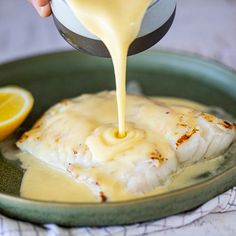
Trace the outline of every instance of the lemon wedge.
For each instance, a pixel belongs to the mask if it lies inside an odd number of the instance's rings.
[[[6,138],[16,130],[22,123],[25,120],[32,108],[34,100],[32,94],[24,89],[23,89],[19,87],[12,86],[8,86],[10,87],[0,87],[0,141],[1,141]]]

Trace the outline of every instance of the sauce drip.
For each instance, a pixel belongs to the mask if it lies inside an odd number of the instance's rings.
[[[137,36],[139,32],[144,15],[151,2],[151,0],[99,0],[67,0],[68,3],[75,15],[86,28],[92,33],[102,40],[110,53],[113,62],[116,81],[116,91],[118,115],[118,133],[114,133],[119,138],[123,138],[127,135],[125,125],[126,88],[126,73],[127,55],[129,47]]]

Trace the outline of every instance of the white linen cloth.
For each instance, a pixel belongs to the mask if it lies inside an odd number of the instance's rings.
[[[67,229],[52,224],[40,226],[10,219],[0,214],[0,236],[134,236],[147,235],[165,231],[168,230],[185,226],[204,216],[208,214],[216,213],[220,213],[232,211],[236,211],[236,186],[228,191],[218,196],[204,204],[200,207],[191,211],[154,221],[137,224],[126,226],[122,226],[100,227],[101,228],[93,227],[83,227],[71,228]]]

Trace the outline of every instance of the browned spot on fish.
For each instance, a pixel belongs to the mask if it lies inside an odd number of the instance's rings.
[[[177,123],[177,126],[187,127],[187,124],[181,123]]]
[[[176,145],[178,147],[190,138],[192,138],[190,137],[198,131],[198,129],[194,128],[190,133],[186,133],[177,140]]]
[[[202,113],[203,118],[209,122],[213,122],[214,120],[214,116],[211,115],[206,113]]]
[[[64,105],[67,105],[71,103],[72,102],[68,99],[65,99],[60,102]]]
[[[58,137],[55,137],[54,141],[55,143],[59,143],[61,137],[60,136],[56,136]]]
[[[100,194],[101,202],[106,202],[107,200],[107,198],[105,194],[101,191]]]
[[[26,132],[23,134],[23,138],[29,138],[29,136],[28,132]]]
[[[221,125],[222,125],[226,128],[231,129],[235,128],[235,124],[232,123],[225,120],[222,120]]]
[[[41,128],[42,124],[42,120],[44,115],[42,115],[42,116],[38,118],[35,122],[33,126],[34,129]],[[45,114],[45,113],[44,112],[44,114]]]
[[[29,139],[29,136],[27,132],[25,132],[20,138],[18,141],[19,143],[23,143],[28,137]]]
[[[79,152],[75,149],[73,149],[74,156],[75,155],[79,154],[77,153]]]
[[[171,112],[167,111],[169,112],[165,112],[165,114],[169,114]]]
[[[160,164],[164,162],[166,159],[167,158],[163,158],[165,157],[156,149],[154,151],[150,153],[150,159],[155,160],[157,160],[161,163]]]
[[[23,143],[24,141],[21,137],[18,141],[19,143]]]

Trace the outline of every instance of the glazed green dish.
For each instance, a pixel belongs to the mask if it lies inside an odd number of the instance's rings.
[[[54,223],[66,226],[98,226],[120,224],[127,224],[157,219],[195,208],[217,195],[236,185],[236,155],[231,153],[226,156],[219,168],[212,172],[197,176],[199,183],[184,188],[137,200],[111,203],[61,203],[34,201],[22,198],[19,195],[21,181],[24,173],[19,164],[5,159],[0,155],[0,213],[23,220],[38,223]],[[207,105],[221,107],[230,114],[236,117],[236,73],[224,66],[212,61],[189,55],[166,52],[151,52],[129,58],[128,69],[128,81],[135,80],[140,84],[145,95],[152,96],[172,96],[190,99]],[[29,128],[44,111],[57,102],[64,98],[74,97],[84,93],[93,93],[98,91],[115,89],[115,83],[112,65],[110,60],[83,55],[76,52],[60,52],[21,60],[0,66],[0,86],[11,85],[19,85],[31,91],[35,99],[34,110],[22,126],[25,129]]]

